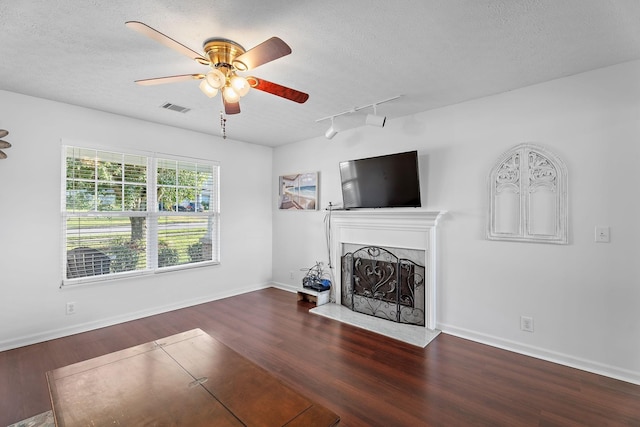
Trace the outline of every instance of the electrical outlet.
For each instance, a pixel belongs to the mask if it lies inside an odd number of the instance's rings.
[[[76,303],[74,302],[67,302],[66,305],[66,313],[67,315],[71,315],[76,313]]]
[[[531,317],[525,316],[521,316],[520,321],[520,327],[522,331],[530,332],[534,332],[534,319]]]
[[[294,275],[294,271],[290,271],[289,274],[289,279],[293,279],[291,280],[295,279]]]

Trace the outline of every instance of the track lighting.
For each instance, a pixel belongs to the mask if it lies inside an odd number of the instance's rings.
[[[334,123],[334,117],[331,117],[331,125],[329,129],[325,132],[325,136],[327,139],[331,139],[338,133],[338,129],[336,127]]]
[[[378,116],[377,113],[377,104],[372,104],[374,112],[373,114],[367,114],[365,122],[368,126],[369,125],[380,127],[384,127],[386,120],[386,116]]]
[[[384,127],[386,120],[386,116],[377,116],[377,105],[400,98],[400,95],[394,97],[382,100],[375,103],[359,107],[355,107],[352,109],[315,120],[318,122],[329,119],[331,119],[331,127],[326,131],[325,136],[328,140],[332,138],[340,131],[334,126],[334,119],[339,116],[354,113],[365,108],[373,107],[374,113],[366,115],[365,124],[380,127]]]

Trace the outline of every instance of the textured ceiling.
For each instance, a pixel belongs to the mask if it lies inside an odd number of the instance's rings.
[[[205,39],[216,36],[234,40],[248,49],[275,35],[289,43],[293,53],[249,72],[253,75],[309,93],[309,100],[301,105],[255,90],[241,100],[242,114],[227,117],[227,137],[272,147],[323,135],[330,123],[315,120],[402,94],[399,99],[378,106],[378,113],[394,118],[640,58],[640,0],[402,0],[398,1],[364,0],[293,1],[289,0],[55,0],[0,1],[0,89],[40,97],[220,136],[220,98],[205,98],[194,81],[147,87],[135,85],[133,80],[173,75],[206,72],[207,68],[125,27],[124,22],[132,19],[143,22],[199,52]],[[362,126],[370,108],[337,118],[335,123],[344,128]],[[186,115],[160,108],[166,101],[192,109]]]

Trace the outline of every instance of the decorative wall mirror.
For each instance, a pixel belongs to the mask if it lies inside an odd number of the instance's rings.
[[[516,146],[503,154],[491,170],[489,177],[489,218],[486,237],[491,240],[500,240],[563,244],[568,244],[568,225],[567,170],[563,162],[554,154],[542,147],[532,144],[525,143]]]

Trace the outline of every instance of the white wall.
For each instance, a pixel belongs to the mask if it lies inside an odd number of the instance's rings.
[[[277,211],[277,175],[305,171],[320,171],[320,204],[323,209],[331,202],[341,203],[338,165],[339,161],[415,149],[419,150],[424,209],[449,211],[442,221],[437,322],[442,331],[640,384],[640,225],[640,202],[637,171],[640,160],[640,62],[632,62],[390,121],[382,128],[363,127],[339,133],[333,140],[318,138],[276,148],[274,152],[273,185],[273,280],[284,287],[299,285],[303,273],[298,269],[312,265],[315,260],[328,261],[323,231],[324,212]],[[502,152],[524,141],[546,146],[564,160],[569,170],[570,245],[559,245],[488,241],[484,237],[487,209],[487,174]],[[594,226],[611,226],[611,244],[594,243]],[[520,331],[520,315],[533,316],[535,333]]]
[[[272,211],[269,178],[272,172],[272,149],[202,134],[8,92],[0,90],[0,128],[10,130],[7,140],[14,145],[5,151],[10,158],[0,161],[0,350],[5,349],[240,293],[269,285],[271,275],[271,239]],[[123,280],[108,283],[59,289],[62,276],[60,218],[61,144],[70,142],[112,147],[159,152],[216,160],[221,163],[221,265]],[[66,301],[76,301],[77,314],[65,315]]]

